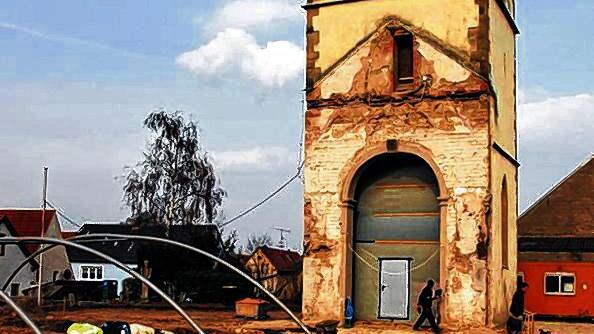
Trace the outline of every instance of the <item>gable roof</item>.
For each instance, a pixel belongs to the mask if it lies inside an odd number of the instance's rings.
[[[101,241],[85,243],[85,245],[127,264],[137,264],[139,257],[147,256],[147,252],[158,254],[178,254],[183,250],[162,244],[136,240],[120,240],[118,241]],[[183,243],[197,247],[212,254],[219,255],[223,249],[221,237],[218,227],[213,224],[203,224],[199,225],[174,225],[170,228],[168,238]],[[162,225],[150,225],[138,226],[120,223],[96,223],[83,225],[76,235],[95,234],[102,234],[106,233],[151,236],[166,238],[166,232]],[[67,253],[71,262],[84,263],[108,263],[103,259],[79,250],[68,248]],[[165,257],[164,261],[177,261],[181,259],[172,259]]]
[[[5,225],[10,234],[10,236],[18,236],[18,235],[12,224],[7,216],[3,214],[0,214],[0,225]],[[27,248],[25,244],[19,243],[17,245],[25,257],[27,257],[32,254],[31,253]],[[33,259],[31,259],[30,262],[32,265],[37,266],[37,262]]]
[[[573,236],[594,237],[594,155],[590,155],[586,160],[579,165],[571,172],[548,190],[533,204],[521,214],[518,220],[518,236]]]
[[[1,209],[0,207],[0,215],[5,215],[10,221],[18,237],[40,237],[42,233],[42,209],[32,208],[13,208]],[[46,209],[45,214],[45,225],[44,234],[46,233],[52,221],[56,216],[56,213],[54,209]],[[40,245],[28,244],[24,247],[26,247],[31,253],[39,249]]]
[[[68,239],[77,235],[78,235],[78,232],[76,231],[61,231],[62,238],[64,239]]]
[[[280,272],[293,271],[297,271],[301,262],[301,255],[298,253],[293,251],[266,246],[262,246],[258,248],[269,260],[274,267]],[[258,252],[256,251],[254,254]]]
[[[101,252],[121,262],[128,264],[137,264],[137,259],[136,253],[137,247],[137,243],[132,240],[119,240],[115,241],[106,241],[86,242],[84,245]],[[74,234],[78,235],[104,233],[125,234],[130,234],[133,226],[124,224],[84,224],[81,229]],[[67,252],[70,262],[75,263],[109,263],[106,260],[75,248],[68,247]]]
[[[439,39],[429,32],[420,27],[414,26],[404,22],[398,18],[393,16],[385,18],[382,24],[358,41],[353,48],[346,53],[324,71],[320,75],[309,89],[312,90],[320,85],[335,72],[339,70],[340,65],[345,63],[374,38],[378,37],[381,32],[389,27],[398,27],[408,31],[418,38],[422,40],[433,48],[470,72],[480,80],[486,84],[490,81],[478,73],[478,69],[471,59],[471,57],[463,52],[452,47],[447,47],[447,43]]]

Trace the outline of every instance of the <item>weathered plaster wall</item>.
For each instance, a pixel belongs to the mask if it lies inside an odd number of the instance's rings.
[[[517,216],[517,196],[516,192],[517,186],[516,167],[498,152],[492,148],[491,153],[492,168],[491,175],[491,184],[493,196],[491,203],[490,219],[489,252],[489,283],[490,281],[489,298],[491,306],[489,314],[489,324],[494,326],[503,324],[507,319],[509,306],[516,287],[517,247],[517,230],[516,226]],[[507,183],[508,197],[508,267],[503,268],[502,247],[502,228],[501,191],[504,175]]]
[[[484,310],[486,306],[486,259],[479,251],[481,235],[485,233],[485,201],[488,196],[488,130],[486,124],[488,113],[487,99],[481,98],[476,100],[456,101],[451,100],[422,102],[412,105],[373,107],[361,105],[336,109],[310,110],[307,116],[306,162],[305,169],[305,231],[306,253],[304,272],[317,274],[304,276],[304,290],[303,311],[306,316],[318,319],[331,318],[340,318],[343,298],[340,288],[344,279],[343,262],[349,254],[341,246],[349,237],[348,227],[341,214],[340,190],[346,174],[354,167],[354,162],[365,148],[381,145],[387,138],[422,146],[430,151],[446,182],[447,190],[452,198],[447,202],[446,235],[446,315],[450,326],[477,326],[484,323]],[[457,115],[452,114],[446,121],[431,111],[443,108],[458,111]],[[455,123],[469,126],[455,128]],[[340,122],[335,120],[340,114]]]
[[[491,305],[488,320],[490,325],[500,325],[505,322],[513,293],[516,287],[517,247],[517,169],[515,165],[498,151],[492,148],[491,153],[491,192],[494,193],[490,217],[491,231],[489,247],[490,280],[489,300]],[[489,46],[490,78],[495,97],[493,101],[490,122],[492,136],[491,140],[499,145],[508,153],[513,156],[517,156],[516,111],[516,56],[515,33],[511,28],[497,0],[488,0],[489,32]],[[507,182],[508,194],[508,256],[508,268],[503,268],[502,249],[502,234],[501,189],[504,176]],[[514,4],[509,1],[509,6],[513,9]]]
[[[489,0],[488,13],[489,11],[489,38],[490,46],[489,59],[491,72],[490,77],[494,91],[497,98],[497,107],[491,120],[493,128],[493,139],[514,157],[517,153],[516,132],[516,56],[515,36],[496,0]]]
[[[422,28],[456,48],[469,52],[474,48],[468,37],[468,29],[478,26],[478,7],[474,0],[426,0],[422,1],[410,0],[374,0],[371,7],[367,1],[345,3],[339,5],[319,7],[319,14],[313,18],[313,25],[317,31],[324,31],[319,36],[319,43],[314,50],[320,53],[316,66],[323,72],[337,61],[367,35],[376,30],[378,21],[389,15],[396,15],[414,25]],[[347,20],[350,24],[341,24]],[[340,29],[336,25],[340,23]]]
[[[364,100],[370,97],[389,99],[397,99],[404,94],[394,89],[393,60],[394,41],[388,27],[403,25],[400,21],[394,19],[387,21],[357,47],[348,54],[320,79],[312,88],[308,94],[308,100],[312,103],[317,105],[324,104],[335,105],[338,99],[340,103],[348,102],[357,99]],[[413,60],[415,64],[416,74],[414,85],[418,95],[440,97],[449,96],[453,94],[467,94],[487,92],[488,88],[487,83],[472,71],[441,51],[434,41],[426,40],[420,36],[415,36]],[[422,81],[423,76],[430,78],[430,84],[424,85]]]
[[[347,178],[365,158],[392,139],[405,146],[417,149],[434,162],[434,168],[443,180],[442,219],[441,277],[445,292],[443,319],[447,327],[457,329],[500,325],[507,312],[508,302],[515,286],[516,251],[515,247],[516,195],[516,166],[491,147],[495,141],[511,154],[515,155],[515,43],[509,23],[494,0],[432,1],[405,1],[376,0],[347,2],[341,4],[308,8],[307,25],[307,63],[308,110],[306,118],[305,208],[305,249],[304,272],[313,274],[304,275],[303,314],[311,320],[342,318],[345,297],[351,294],[350,267],[352,259],[348,245],[351,239],[349,198],[340,197],[348,182]],[[409,92],[394,91],[393,72],[393,40],[389,32],[395,26],[406,29],[415,35],[414,52],[415,83]],[[509,270],[501,271],[501,240],[499,195],[503,174],[508,178],[510,261]],[[348,18],[349,25],[336,25]]]

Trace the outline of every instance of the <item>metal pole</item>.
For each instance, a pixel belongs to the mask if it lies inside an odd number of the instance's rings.
[[[35,334],[43,334],[40,330],[36,325],[26,314],[9,296],[4,293],[4,291],[0,291],[0,299],[3,299],[18,315]]]
[[[47,200],[47,185],[48,167],[43,167],[43,180],[42,203],[42,207],[41,228],[41,232],[40,237],[44,238],[45,230],[45,215]],[[43,253],[40,253],[39,265],[38,272],[38,278],[37,299],[37,303],[40,307],[42,304],[42,294],[43,272]],[[40,245],[40,248],[43,248],[43,245]]]
[[[0,244],[12,244],[24,242],[27,243],[39,243],[56,244],[79,249],[101,258],[113,264],[131,276],[139,280],[143,283],[147,285],[163,298],[166,301],[188,322],[195,331],[201,334],[206,334],[191,318],[181,307],[166,294],[150,281],[141,275],[115,259],[103,253],[88,247],[77,244],[69,241],[57,239],[41,237],[4,237],[0,239]]]

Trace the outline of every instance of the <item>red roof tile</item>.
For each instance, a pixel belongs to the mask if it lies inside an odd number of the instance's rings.
[[[279,271],[292,271],[297,269],[297,266],[301,259],[301,255],[297,252],[264,246],[259,248],[270,261],[275,268]]]
[[[42,224],[42,209],[0,209],[0,215],[5,215],[9,219],[19,237],[37,237],[41,236]],[[55,215],[55,210],[51,209],[46,209],[45,218],[45,233]],[[29,252],[35,252],[39,247],[39,245],[27,244],[26,247]]]
[[[519,237],[592,237],[594,229],[594,154],[587,159],[547,192],[536,202],[523,212],[518,219],[517,228]]]
[[[76,231],[61,231],[61,234],[63,239],[67,239],[78,235],[78,232]]]

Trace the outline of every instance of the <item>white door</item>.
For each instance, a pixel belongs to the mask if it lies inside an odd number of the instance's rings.
[[[410,278],[410,274],[409,270],[410,264],[410,259],[380,259],[380,266],[379,285],[380,289],[379,294],[379,318],[396,319],[409,319],[409,314],[410,296],[409,292]]]

